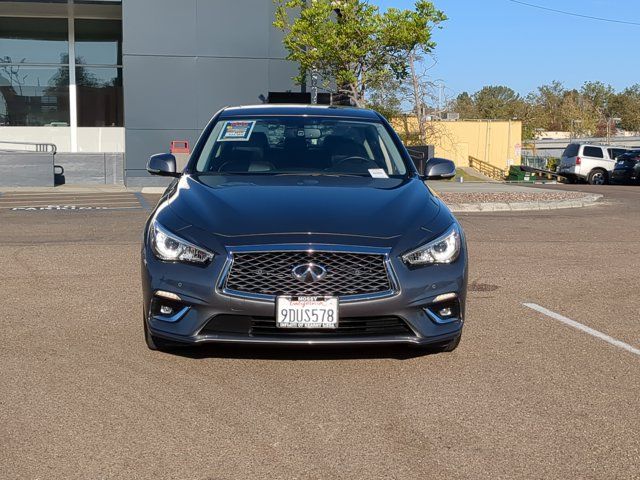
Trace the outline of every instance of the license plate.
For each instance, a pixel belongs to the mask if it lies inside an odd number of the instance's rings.
[[[334,329],[338,327],[338,297],[289,297],[279,296],[276,301],[276,323],[278,328],[304,328],[327,329]]]

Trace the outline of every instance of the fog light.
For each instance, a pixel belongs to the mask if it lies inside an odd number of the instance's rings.
[[[460,304],[456,294],[446,294],[436,298],[446,297],[444,301],[435,302],[424,308],[424,311],[431,320],[438,324],[444,324],[458,321],[462,322]]]
[[[174,300],[162,295],[157,295],[152,298],[150,309],[150,316],[160,321],[173,323],[181,320],[190,309],[190,306],[181,301]]]

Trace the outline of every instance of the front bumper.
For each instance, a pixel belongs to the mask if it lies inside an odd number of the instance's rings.
[[[640,183],[640,172],[632,168],[633,169],[614,169],[610,177],[611,183],[618,184],[629,184]]]
[[[339,302],[339,324],[349,325],[350,329],[332,331],[265,329],[260,326],[275,324],[275,301],[267,299],[241,298],[227,294],[219,288],[221,279],[228,267],[228,259],[217,255],[209,266],[203,267],[159,261],[145,245],[142,252],[142,278],[145,320],[151,335],[185,344],[224,343],[248,344],[311,345],[350,345],[395,344],[423,345],[450,341],[460,335],[464,322],[467,280],[466,255],[465,247],[455,263],[408,269],[397,259],[392,259],[397,286],[393,294],[388,297]],[[168,292],[181,300],[173,300],[173,316],[158,315],[158,306],[165,297],[158,297],[158,292]],[[457,310],[453,316],[444,320],[437,315],[438,307],[443,305],[443,294],[455,303]]]

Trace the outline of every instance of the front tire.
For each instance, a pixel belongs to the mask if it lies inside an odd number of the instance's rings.
[[[588,179],[588,183],[592,185],[606,185],[608,182],[608,175],[606,171],[601,169],[593,169],[589,174]]]

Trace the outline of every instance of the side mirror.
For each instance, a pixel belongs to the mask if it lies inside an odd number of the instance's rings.
[[[420,172],[424,179],[437,180],[453,178],[456,174],[456,170],[455,163],[450,160],[439,158],[431,158],[426,163],[424,167],[424,172]]]
[[[153,175],[175,177],[179,177],[181,174],[177,172],[176,161],[174,155],[167,153],[163,153],[159,154],[151,155],[147,164],[147,171]]]

